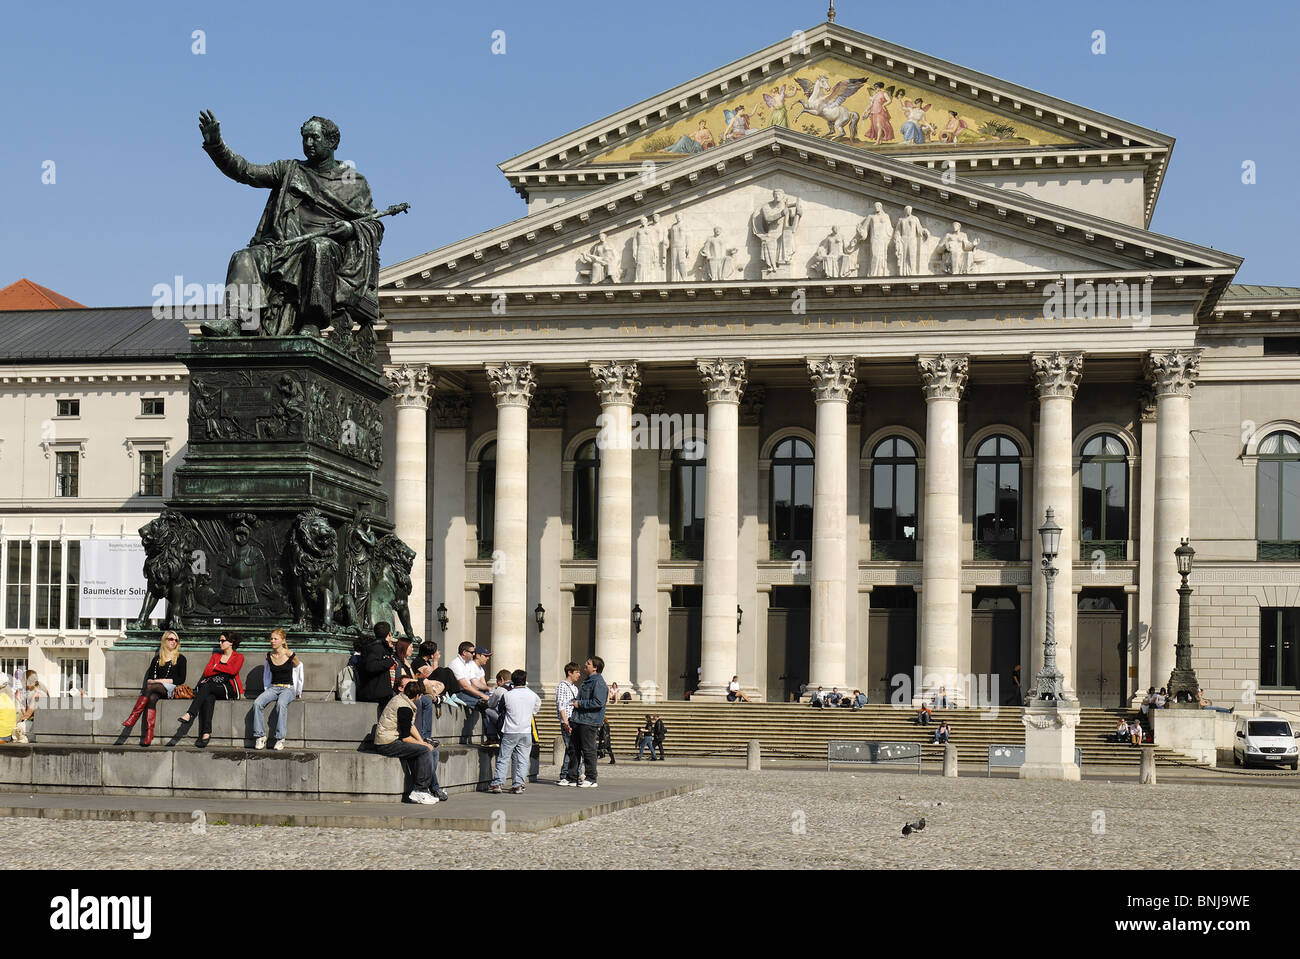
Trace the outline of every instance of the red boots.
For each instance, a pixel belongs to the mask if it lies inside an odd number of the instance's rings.
[[[145,713],[145,722],[146,724],[145,735],[141,745],[146,746],[151,745],[154,736],[156,716],[156,709],[148,709]]]
[[[133,727],[144,712],[146,726],[142,746],[149,746],[152,742],[154,735],[156,719],[156,709],[145,709],[149,702],[149,696],[139,696],[128,718],[123,722],[123,726],[129,728]]]
[[[130,728],[134,726],[140,717],[148,702],[149,697],[142,695],[137,700],[129,716],[122,724],[125,727]]]

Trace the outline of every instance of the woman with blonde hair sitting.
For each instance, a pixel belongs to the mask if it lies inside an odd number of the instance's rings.
[[[186,658],[180,651],[181,645],[179,637],[175,631],[167,630],[162,634],[159,651],[153,658],[142,682],[141,693],[128,717],[122,725],[127,728],[133,727],[143,711],[145,715],[145,733],[141,745],[148,747],[152,742],[155,728],[157,703],[161,699],[174,697],[177,688],[184,685],[187,671]]]
[[[287,712],[289,704],[301,696],[304,679],[304,666],[288,646],[286,630],[278,628],[270,633],[270,647],[263,670],[264,691],[255,699],[253,713],[253,724],[255,739],[254,749],[265,749],[267,742],[267,727],[264,710],[271,702],[276,702],[276,733],[274,749],[282,751],[287,733]]]

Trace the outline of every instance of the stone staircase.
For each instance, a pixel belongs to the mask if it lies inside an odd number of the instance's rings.
[[[744,757],[749,739],[760,740],[764,758],[824,761],[829,739],[929,743],[934,728],[913,725],[914,709],[871,704],[861,709],[815,709],[802,704],[700,702],[619,703],[606,710],[617,760],[634,758],[636,733],[647,712],[660,715],[666,727],[666,757]],[[989,745],[1024,745],[1025,739],[1020,707],[1002,707],[995,712],[978,709],[943,709],[934,711],[934,724],[946,719],[952,727],[951,741],[958,749],[959,761],[968,768],[986,765]],[[1084,708],[1076,734],[1076,745],[1082,749],[1084,766],[1138,766],[1140,749],[1107,741],[1120,715],[1131,715],[1123,710]],[[559,732],[553,706],[547,703],[538,719],[539,734],[546,743]],[[1156,745],[1157,762],[1193,762],[1189,758]],[[942,758],[942,746],[926,746],[924,757],[938,761]]]

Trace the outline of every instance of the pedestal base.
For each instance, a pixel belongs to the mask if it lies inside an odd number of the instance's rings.
[[[1034,780],[1081,781],[1080,769],[1075,761],[1075,732],[1080,716],[1080,708],[1076,705],[1059,705],[1050,702],[1036,701],[1022,713],[1026,739],[1026,761],[1019,769],[1019,778]]]
[[[1161,746],[1191,757],[1200,765],[1214,766],[1216,762],[1216,719],[1221,714],[1195,706],[1174,705],[1167,708],[1150,710],[1150,714],[1155,742]]]

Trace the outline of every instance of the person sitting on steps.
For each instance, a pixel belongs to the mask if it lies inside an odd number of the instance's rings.
[[[180,723],[187,726],[196,715],[199,719],[199,737],[196,744],[201,748],[206,748],[210,742],[213,714],[217,700],[236,700],[242,697],[243,689],[240,676],[244,663],[244,656],[236,651],[243,640],[236,632],[222,633],[219,640],[219,650],[210,657],[199,684],[195,689],[195,697],[186,713],[180,719]]]
[[[140,745],[148,747],[152,743],[156,721],[156,709],[159,700],[172,698],[177,688],[185,684],[187,666],[185,656],[180,653],[180,640],[176,631],[166,630],[162,636],[159,651],[154,656],[145,674],[142,684],[141,693],[128,717],[123,723],[123,727],[132,728],[143,712],[145,716],[145,733]]]

